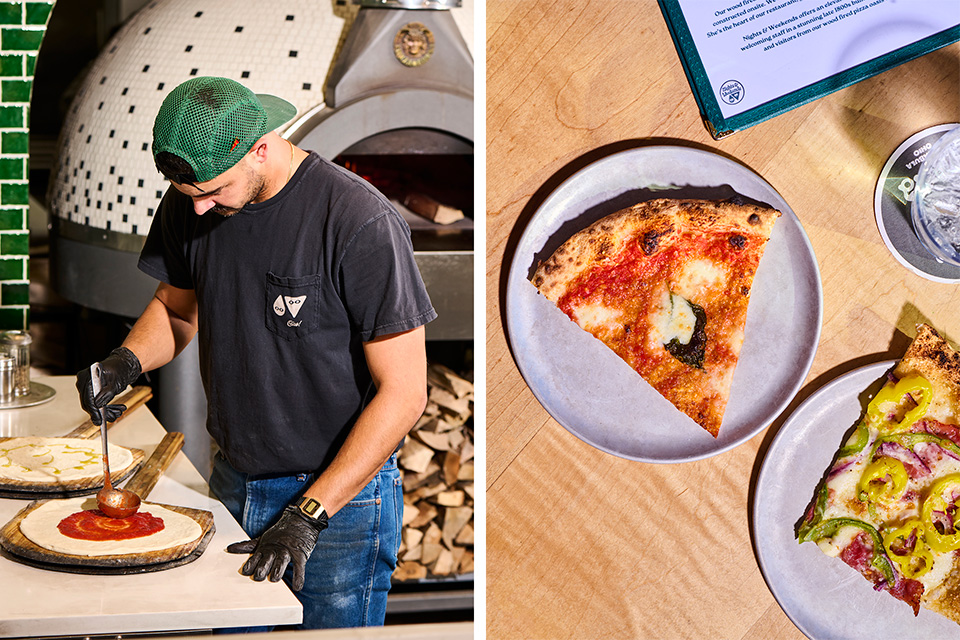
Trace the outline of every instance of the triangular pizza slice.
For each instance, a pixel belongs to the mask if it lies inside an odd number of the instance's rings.
[[[659,199],[643,202],[601,219],[573,235],[536,269],[531,283],[571,319],[610,348],[671,403],[716,437],[720,428],[741,346],[753,279],[776,220],[781,214],[776,209],[750,204],[738,198],[724,201]]]
[[[916,616],[924,606],[960,624],[960,405],[960,354],[928,324],[919,324],[915,339],[868,404],[854,430],[839,448],[796,531],[800,543],[815,542],[826,555],[840,559],[866,578],[873,587],[909,604]]]

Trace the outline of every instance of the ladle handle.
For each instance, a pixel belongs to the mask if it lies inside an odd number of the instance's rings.
[[[103,408],[99,408],[99,413],[101,420],[100,430],[102,445],[102,458],[104,473],[104,487],[108,490],[112,489],[112,485],[110,475],[108,449],[107,424]],[[93,363],[90,368],[92,392],[95,399],[101,389],[100,376],[100,367],[99,363]]]

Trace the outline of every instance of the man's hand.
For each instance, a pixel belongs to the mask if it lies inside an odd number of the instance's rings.
[[[325,515],[315,521],[302,514],[296,506],[289,505],[284,510],[279,521],[256,539],[230,544],[226,550],[230,553],[253,553],[241,569],[241,573],[246,576],[253,576],[254,581],[261,581],[268,577],[272,583],[280,580],[288,564],[293,563],[293,577],[291,587],[294,591],[299,591],[304,586],[305,565],[317,542],[320,532],[328,527]]]
[[[107,358],[100,362],[100,392],[94,398],[91,372],[89,367],[78,372],[76,384],[83,409],[91,415],[92,422],[97,426],[101,425],[100,408],[104,409],[104,414],[108,422],[114,422],[127,407],[121,404],[108,404],[113,398],[136,380],[141,372],[141,364],[136,355],[124,346],[113,350]]]

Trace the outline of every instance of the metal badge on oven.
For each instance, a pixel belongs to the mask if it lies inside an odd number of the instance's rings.
[[[394,52],[397,59],[406,66],[415,67],[424,64],[431,56],[434,50],[435,40],[432,32],[419,22],[411,22],[403,26],[397,33],[394,40]]]

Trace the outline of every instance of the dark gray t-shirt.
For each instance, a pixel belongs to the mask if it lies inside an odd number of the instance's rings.
[[[207,428],[233,467],[254,475],[319,471],[330,463],[374,389],[362,350],[363,341],[421,326],[436,317],[414,260],[408,225],[386,199],[363,179],[312,153],[278,194],[263,203],[250,204],[234,216],[196,215],[190,199],[171,187],[163,198],[139,259],[140,270],[175,287],[195,290],[199,308],[200,370],[208,402]]]

